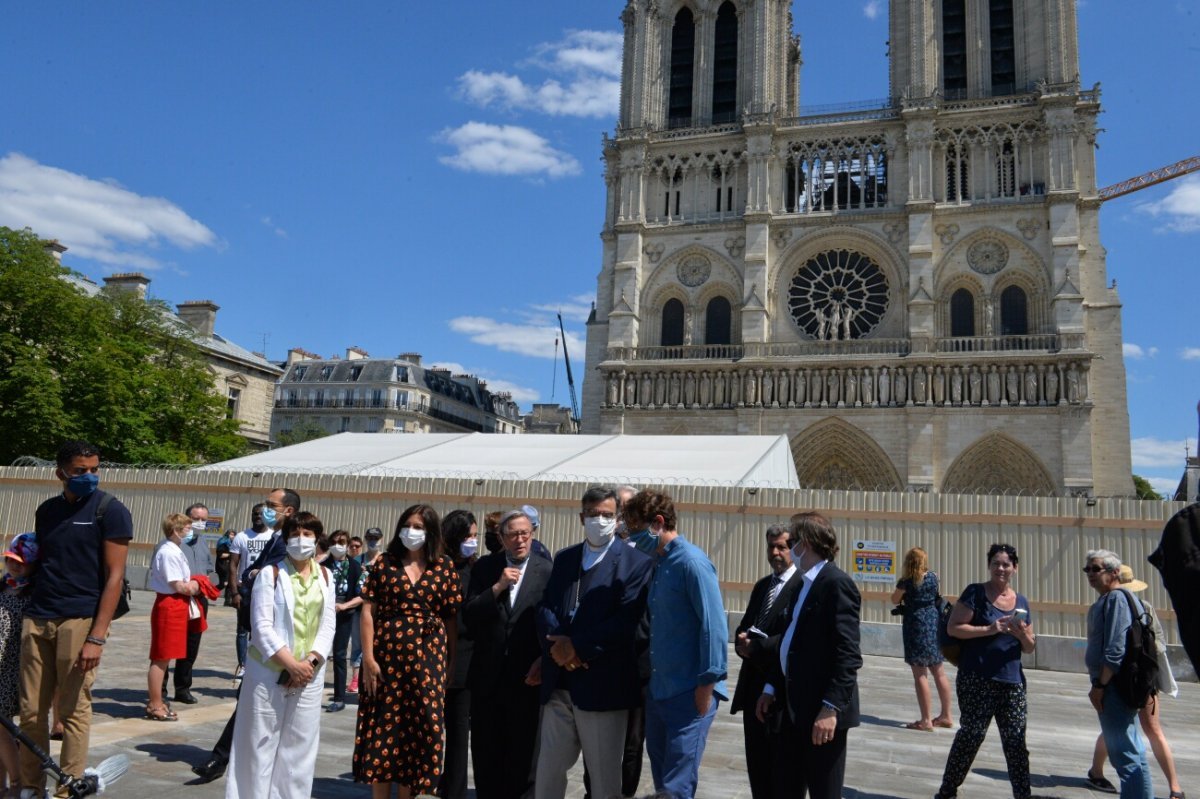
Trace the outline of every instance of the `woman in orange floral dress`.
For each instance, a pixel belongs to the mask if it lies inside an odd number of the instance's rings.
[[[372,785],[372,799],[390,799],[394,784],[399,799],[408,799],[418,793],[431,793],[441,774],[444,758],[444,696],[456,638],[456,612],[462,600],[458,577],[449,558],[444,555],[438,514],[428,505],[418,504],[402,512],[394,539],[372,569],[362,592],[364,601],[361,618],[362,660],[361,690],[353,763],[354,780]]]

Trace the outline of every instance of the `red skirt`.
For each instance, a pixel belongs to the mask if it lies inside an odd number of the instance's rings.
[[[188,611],[189,598],[180,594],[166,594],[158,593],[151,612],[151,631],[150,660],[170,660],[187,658]]]

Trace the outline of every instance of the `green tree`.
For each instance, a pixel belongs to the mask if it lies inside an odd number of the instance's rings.
[[[47,251],[34,233],[0,227],[0,464],[24,454],[51,458],[62,439],[73,437],[85,438],[100,447],[106,460],[133,463],[198,463],[235,457],[246,450],[235,421],[227,419],[224,399],[213,392],[213,379],[193,332],[161,302],[107,290],[91,296]]]
[[[290,431],[281,433],[277,437],[279,446],[289,446],[331,435],[326,429],[314,420],[304,420]]]
[[[1164,499],[1151,485],[1148,480],[1138,475],[1134,474],[1133,479],[1137,498],[1145,500],[1156,500],[1160,501]]]

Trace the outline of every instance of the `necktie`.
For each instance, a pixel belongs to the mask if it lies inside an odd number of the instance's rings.
[[[769,614],[777,597],[782,583],[781,576],[775,575],[769,588],[762,607],[757,617],[755,626],[761,630],[766,626]]]

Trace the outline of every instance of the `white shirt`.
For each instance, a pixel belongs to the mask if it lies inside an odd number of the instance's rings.
[[[809,593],[814,580],[828,561],[821,560],[807,571],[803,576],[803,583],[793,609],[789,625],[782,639],[779,652],[782,673],[786,674],[787,668],[787,657],[795,632],[800,612]],[[763,689],[763,693],[774,696],[775,692],[774,685],[766,684]],[[796,568],[793,562],[792,570]]]
[[[506,559],[506,567],[514,567],[518,568],[520,573],[517,582],[510,586],[509,591],[509,605],[511,609],[514,606],[520,586],[523,580],[524,572],[529,561],[534,556],[532,552],[520,564],[514,564]]]
[[[163,594],[175,594],[178,592],[171,586],[172,582],[189,580],[191,575],[189,565],[186,557],[179,546],[171,540],[164,540],[154,554],[151,567],[149,583],[150,590]]]
[[[252,528],[238,533],[231,543],[230,548],[231,554],[237,554],[239,558],[238,568],[239,574],[235,576],[240,580],[242,574],[251,567],[258,556],[267,545],[275,533],[269,528],[263,532],[256,534]]]
[[[601,562],[613,544],[617,540],[615,536],[606,544],[598,549],[594,549],[591,545],[585,542],[582,556],[581,567],[584,571],[588,571],[600,562]]]

